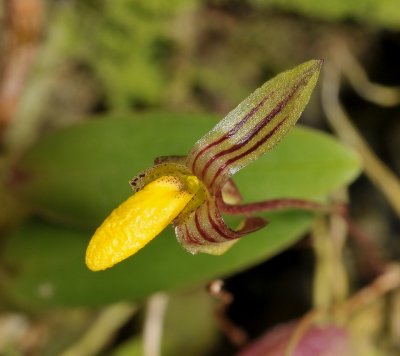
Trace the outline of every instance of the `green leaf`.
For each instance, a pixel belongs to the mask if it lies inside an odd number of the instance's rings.
[[[132,192],[128,181],[135,175],[152,165],[155,157],[167,155],[185,154],[200,135],[207,131],[215,122],[215,118],[208,115],[192,115],[160,114],[154,113],[128,119],[111,118],[95,120],[57,132],[41,140],[16,166],[17,178],[14,185],[21,197],[38,211],[58,221],[74,222],[85,226],[96,227],[108,214],[113,209],[128,197]]]
[[[348,147],[340,143],[333,137],[322,132],[303,127],[297,126],[282,142],[264,156],[236,174],[234,178],[242,194],[246,201],[253,201],[263,199],[286,198],[302,198],[307,199],[320,198],[325,196],[339,187],[350,183],[360,174],[361,164],[358,155]],[[256,187],[249,182],[258,182]]]
[[[46,137],[35,146],[16,164],[13,182],[13,187],[21,198],[38,212],[53,221],[72,223],[93,228],[99,225],[108,213],[128,197],[131,193],[128,181],[139,172],[152,165],[153,159],[158,156],[186,154],[197,139],[214,126],[216,121],[214,117],[206,115],[192,115],[151,113],[126,119],[99,119],[60,131]],[[311,198],[324,196],[339,186],[347,184],[356,177],[360,169],[358,157],[350,150],[329,136],[310,129],[295,128],[277,147],[241,171],[234,177],[247,201],[281,197]]]
[[[268,227],[242,239],[226,253],[220,257],[204,254],[192,255],[188,253],[178,244],[171,228],[166,229],[159,237],[132,257],[108,270],[95,273],[88,270],[84,263],[84,257],[90,234],[37,222],[30,222],[25,225],[9,239],[2,259],[8,270],[14,272],[9,278],[6,290],[10,292],[13,301],[24,305],[48,307],[62,305],[83,305],[96,306],[123,300],[140,300],[157,291],[164,290],[174,290],[208,281],[221,276],[227,276],[256,264],[284,249],[301,237],[309,227],[313,217],[309,214],[296,212],[266,214],[271,222]]]
[[[36,306],[69,305],[100,305],[125,299],[140,300],[159,290],[174,290],[204,282],[217,277],[226,276],[258,263],[288,247],[306,232],[312,220],[312,215],[298,212],[265,214],[270,223],[267,227],[242,239],[223,256],[198,255],[193,256],[185,252],[177,243],[171,227],[133,257],[107,271],[95,273],[88,270],[84,264],[84,254],[92,231],[84,232],[36,222],[29,222],[10,238],[4,257],[8,264],[8,271],[14,271],[8,286],[15,301]],[[131,193],[128,182],[131,177],[151,164],[154,157],[162,155],[185,154],[196,139],[209,130],[215,122],[213,117],[198,115],[149,114],[129,119],[96,120],[49,135],[29,151],[15,166],[13,186],[22,198],[50,219],[95,227],[108,213]],[[310,129],[298,128],[293,130],[281,144],[237,175],[239,186],[247,200],[284,196],[309,198],[324,196],[336,187],[349,183],[359,173],[359,162],[354,153],[330,137]]]

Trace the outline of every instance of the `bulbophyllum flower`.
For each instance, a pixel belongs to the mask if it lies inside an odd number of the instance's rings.
[[[319,204],[300,200],[288,199],[259,202],[251,204],[240,204],[241,198],[231,176],[275,146],[297,121],[308,101],[318,78],[322,64],[322,60],[311,60],[291,70],[281,73],[258,89],[242,102],[210,131],[194,144],[186,157],[174,156],[156,158],[154,165],[135,177],[130,183],[135,193],[111,213],[96,231],[89,244],[86,254],[86,263],[89,269],[96,271],[108,268],[137,252],[154,238],[169,224],[173,223],[178,241],[186,250],[192,253],[203,252],[213,254],[222,254],[240,238],[265,226],[266,220],[251,215],[257,212],[284,207],[295,207],[317,209]],[[244,219],[241,225],[236,229],[229,228],[222,219],[221,213],[244,215]]]

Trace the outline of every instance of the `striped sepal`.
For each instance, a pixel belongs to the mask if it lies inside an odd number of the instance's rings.
[[[205,183],[211,194],[216,194],[229,177],[242,168],[276,145],[279,141],[296,122],[308,101],[317,80],[322,64],[322,60],[311,60],[291,70],[280,74],[266,83],[247,98],[232,111],[209,132],[194,145],[189,154],[187,160],[188,167]]]
[[[263,219],[257,217],[247,218],[238,230],[233,230],[226,225],[221,216],[214,198],[209,197],[195,210],[188,214],[183,214],[176,219],[175,224],[175,232],[178,240],[186,250],[192,253],[202,252],[212,254],[222,254],[239,238],[247,234],[255,231],[265,226],[267,222]]]

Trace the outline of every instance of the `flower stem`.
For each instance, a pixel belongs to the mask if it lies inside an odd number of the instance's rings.
[[[221,197],[218,201],[218,206],[222,212],[233,215],[249,215],[254,213],[258,213],[270,211],[275,211],[291,209],[307,211],[319,213],[343,212],[345,209],[344,205],[340,204],[334,204],[334,205],[319,203],[314,201],[301,199],[295,199],[287,198],[268,200],[258,202],[243,204],[226,204]]]

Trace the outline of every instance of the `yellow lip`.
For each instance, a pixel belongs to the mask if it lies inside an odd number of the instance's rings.
[[[93,271],[104,270],[129,257],[145,246],[174,220],[192,198],[199,187],[199,180],[194,176],[187,176],[184,182],[179,178],[171,176],[164,176],[153,181],[129,198],[111,213],[96,231],[89,244],[86,253],[86,266]]]

